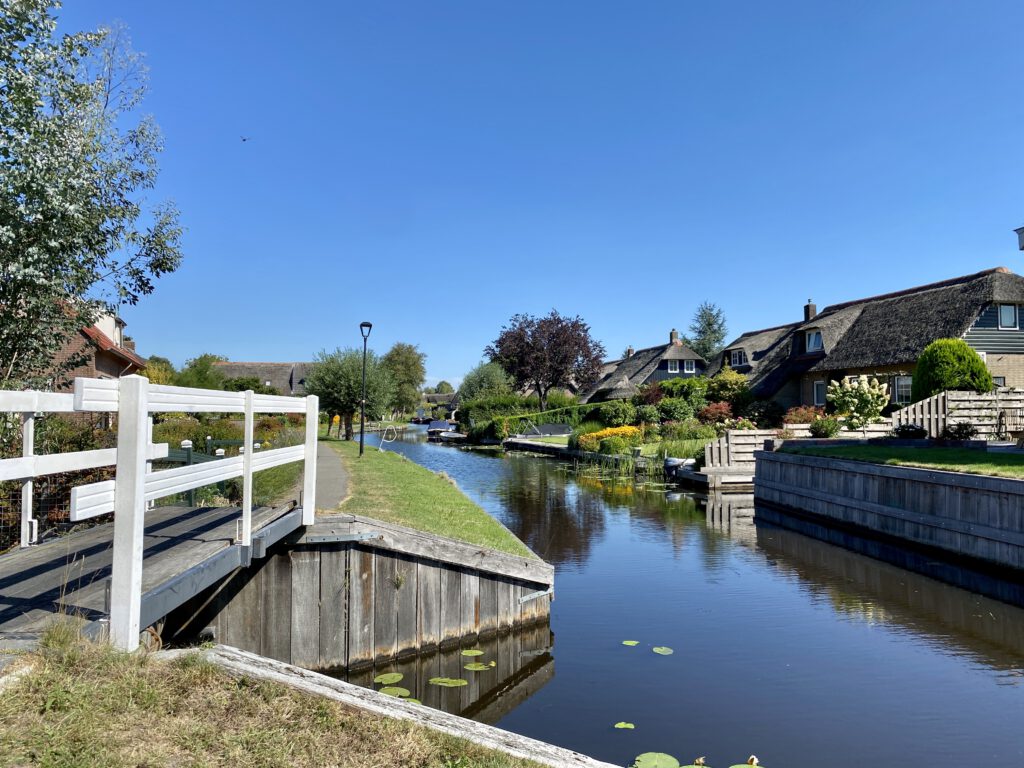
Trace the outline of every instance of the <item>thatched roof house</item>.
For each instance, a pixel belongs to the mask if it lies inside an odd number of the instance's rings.
[[[213,363],[227,379],[255,377],[262,384],[276,389],[279,394],[290,396],[302,396],[306,395],[305,378],[313,363],[309,362],[236,362],[226,361]]]
[[[647,383],[675,378],[688,378],[705,374],[708,362],[681,340],[677,331],[672,328],[668,344],[638,350],[628,349],[625,358],[604,363],[596,382],[580,394],[580,402],[596,402],[629,398],[636,394],[640,386]]]
[[[757,397],[775,399],[785,405],[824,404],[826,383],[846,376],[868,374],[888,382],[895,401],[907,402],[916,361],[926,345],[938,338],[963,338],[984,357],[997,381],[1010,386],[1024,386],[1024,324],[1020,315],[1024,305],[1024,278],[1001,267],[970,275],[859,300],[832,305],[819,312],[811,301],[804,308],[804,321],[741,335],[727,346],[721,358],[714,362],[714,373],[726,364],[747,375]]]

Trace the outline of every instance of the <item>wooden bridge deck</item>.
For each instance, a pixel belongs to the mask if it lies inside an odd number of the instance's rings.
[[[107,523],[36,546],[0,556],[0,647],[34,638],[59,613],[68,613],[94,622],[107,616],[107,589],[112,559],[113,523]],[[163,618],[167,611],[238,567],[250,553],[232,544],[241,513],[238,508],[193,508],[170,506],[147,510],[144,545],[142,627]],[[300,526],[301,511],[291,506],[253,510],[253,551],[259,552]]]

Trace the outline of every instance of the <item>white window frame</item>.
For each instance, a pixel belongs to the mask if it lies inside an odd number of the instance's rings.
[[[1015,304],[1004,304],[1002,303],[997,306],[998,329],[1003,330],[1019,330],[1019,307]],[[1013,309],[1014,315],[1014,321],[1013,325],[1003,325],[1003,307],[1009,307]]]
[[[824,350],[823,339],[820,328],[806,331],[806,351],[809,353],[822,351]],[[811,339],[817,336],[818,344],[812,347]]]
[[[683,373],[695,373],[695,361],[691,359],[684,360]]]
[[[812,384],[812,398],[814,406],[822,407],[827,404],[827,385],[825,380],[815,380]],[[818,385],[821,385],[821,391],[822,395],[820,403],[818,397]]]
[[[730,350],[730,367],[735,367],[748,364],[744,349],[736,349],[734,350]]]
[[[908,375],[898,375],[894,377],[892,394],[894,403],[904,405],[912,403],[911,395],[912,381],[913,377]],[[905,400],[899,398],[900,389],[900,384],[901,380],[907,380],[908,386],[907,396]]]
[[[667,360],[667,369],[669,373],[679,373],[679,360]]]

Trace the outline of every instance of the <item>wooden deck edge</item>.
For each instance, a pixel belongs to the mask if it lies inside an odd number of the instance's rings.
[[[424,727],[472,742],[477,745],[554,768],[617,768],[612,765],[569,750],[421,705],[408,702],[291,665],[227,646],[218,645],[212,648],[196,651],[172,651],[156,654],[156,658],[170,659],[187,653],[198,653],[233,676],[272,681],[305,693],[324,697],[361,711],[411,722]]]
[[[517,556],[431,533],[421,531],[392,523],[349,514],[319,519],[292,543],[297,545],[323,543],[324,537],[364,535],[370,537],[358,542],[360,546],[387,550],[429,559],[446,564],[500,575],[550,587],[554,580],[554,567],[535,556],[531,558]]]

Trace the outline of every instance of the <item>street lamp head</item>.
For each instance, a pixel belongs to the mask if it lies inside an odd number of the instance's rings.
[[[359,324],[360,330],[363,338],[366,339],[369,335],[372,328],[372,323],[365,321]]]

